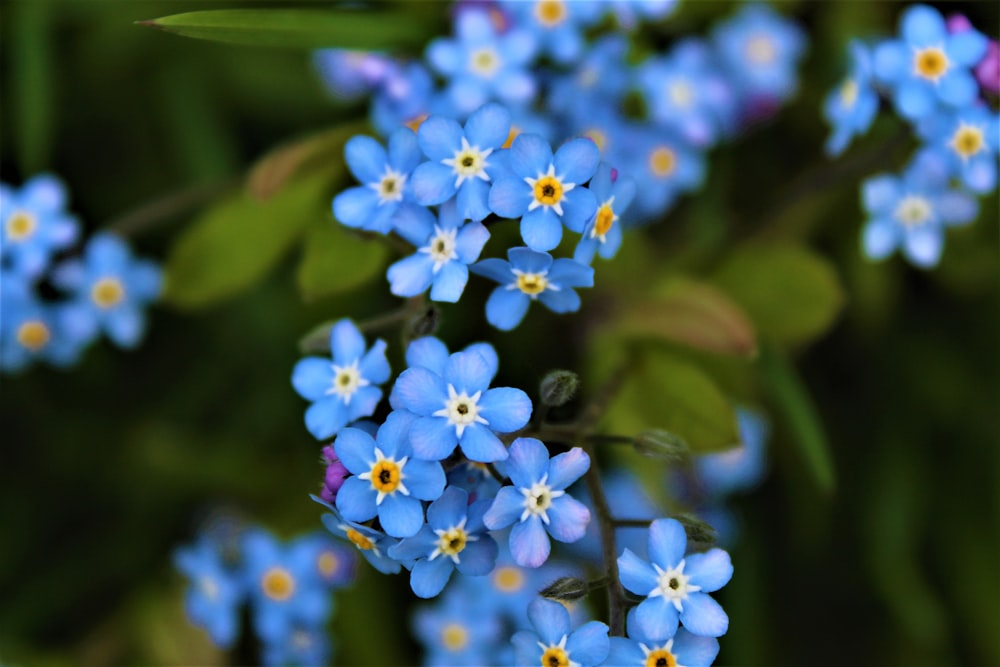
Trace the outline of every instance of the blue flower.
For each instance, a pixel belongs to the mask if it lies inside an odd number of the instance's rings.
[[[658,20],[668,17],[676,8],[679,0],[613,0],[609,4],[619,23],[626,30],[630,30],[636,27],[640,20]]]
[[[513,432],[525,426],[530,418],[532,407],[530,399],[521,389],[504,387],[489,389],[490,384],[497,371],[496,353],[490,345],[482,344],[448,355],[444,344],[435,338],[428,337],[412,342],[407,351],[409,367],[397,379],[389,401],[395,410],[408,410],[418,416],[408,434],[416,457],[429,460],[441,460],[451,455],[456,446],[460,446],[466,457],[476,462],[491,462],[506,459],[509,453],[496,434]]]
[[[628,639],[619,637],[611,637],[609,654],[605,664],[617,667],[645,667],[649,665],[682,665],[686,667],[710,667],[720,651],[717,638],[695,635],[682,628],[672,635],[652,635],[644,631],[643,627],[635,620],[635,608],[627,616]]]
[[[505,466],[513,485],[502,487],[484,518],[485,525],[493,531],[514,524],[510,537],[510,548],[516,563],[525,567],[538,567],[548,559],[551,546],[547,533],[560,542],[575,542],[584,536],[591,512],[583,505],[564,490],[589,470],[590,458],[579,446],[549,459],[548,451],[542,442],[533,438],[517,438],[510,447],[510,457]]]
[[[635,181],[630,178],[621,176],[618,171],[606,163],[602,163],[592,181],[590,187],[598,202],[598,207],[593,221],[587,225],[574,253],[574,260],[585,265],[590,265],[596,253],[605,259],[611,259],[617,253],[622,241],[622,226],[619,222],[620,215],[626,211],[635,196],[636,188]]]
[[[562,224],[580,234],[596,212],[596,203],[593,193],[582,186],[593,177],[600,160],[600,152],[592,140],[579,138],[571,140],[560,147],[553,156],[549,143],[538,135],[521,134],[512,142],[507,163],[510,173],[497,176],[489,194],[489,206],[498,215],[509,218],[521,218],[521,234],[527,246],[536,251],[547,251],[557,247],[562,237]]]
[[[760,482],[766,471],[765,451],[768,432],[768,425],[761,415],[741,408],[737,412],[741,444],[737,447],[724,452],[699,456],[695,461],[695,466],[702,492],[713,497],[727,495],[735,491],[748,489]]]
[[[579,287],[592,287],[594,273],[592,268],[573,260],[562,258],[554,260],[548,253],[538,252],[523,247],[508,249],[509,262],[496,258],[483,260],[469,267],[472,272],[494,280],[500,284],[492,293],[486,304],[487,321],[500,330],[510,330],[516,327],[523,319],[531,302],[538,300],[555,313],[575,312],[580,306],[580,297],[572,288]]]
[[[330,332],[330,346],[333,360],[317,357],[308,357],[299,361],[293,370],[292,383],[297,392],[312,403],[305,413],[305,422],[310,434],[321,440],[332,436],[351,422],[373,414],[382,395],[382,390],[377,386],[389,379],[390,368],[385,355],[386,343],[379,338],[367,351],[364,336],[348,318],[335,323]]]
[[[658,123],[677,131],[685,140],[695,146],[706,147],[714,143],[724,128],[724,120],[732,114],[734,95],[731,87],[718,70],[708,46],[702,40],[688,39],[678,43],[667,56],[650,58],[637,69],[636,77],[652,119]]]
[[[656,219],[666,213],[680,194],[698,189],[703,184],[705,175],[705,159],[702,151],[692,146],[673,131],[658,129],[632,128],[606,157],[607,161],[636,181],[636,192],[631,211],[631,218],[638,220]]]
[[[476,576],[486,575],[493,569],[498,553],[497,543],[487,533],[482,517],[492,500],[480,500],[470,506],[467,493],[460,488],[450,487],[427,509],[427,522],[416,535],[403,540],[389,551],[389,555],[398,560],[414,560],[410,580],[412,591],[421,598],[430,598],[440,594],[455,569],[464,574]]]
[[[470,116],[463,129],[455,120],[442,116],[431,116],[420,125],[417,136],[421,149],[430,160],[419,165],[412,175],[412,186],[416,202],[422,205],[440,205],[458,193],[457,207],[462,219],[481,220],[491,214],[487,202],[490,181],[496,176],[496,170],[490,156],[505,143],[510,132],[510,114],[505,108],[494,102],[483,106]]]
[[[596,107],[610,107],[618,104],[625,94],[631,82],[632,72],[626,60],[629,44],[623,35],[617,34],[603,37],[586,50],[571,73],[554,78],[547,96],[546,103],[547,111],[566,115],[576,122],[583,122],[592,117]]]
[[[582,667],[593,667],[602,663],[608,655],[610,645],[607,624],[591,620],[572,632],[570,626],[570,614],[560,603],[538,597],[529,605],[528,612],[534,631],[520,631],[511,638],[515,648],[516,665],[578,665]]]
[[[355,578],[357,561],[355,553],[345,545],[331,539],[327,533],[321,532],[305,536],[301,539],[306,548],[311,548],[313,553],[312,559],[319,579],[330,589],[339,589],[353,582]]]
[[[416,132],[416,125],[442,102],[434,95],[434,85],[431,75],[423,65],[415,62],[400,66],[392,65],[384,77],[371,103],[371,114],[372,124],[382,136],[388,136],[404,125]],[[442,111],[450,107],[450,104],[443,107]]]
[[[288,545],[282,545],[273,536],[261,529],[247,531],[240,544],[244,562],[244,572],[251,599],[255,632],[264,642],[277,642],[288,636],[294,627],[314,627],[326,621],[332,609],[330,597],[318,578],[314,559],[315,551],[307,541],[296,541]]]
[[[321,49],[313,52],[313,63],[327,88],[334,97],[350,100],[355,99],[370,93],[386,79],[395,68],[395,64],[388,56],[378,53],[346,49]]]
[[[464,489],[469,495],[470,503],[480,499],[494,497],[501,484],[491,475],[485,464],[466,460],[450,469],[446,475],[448,485]]]
[[[825,146],[826,152],[833,157],[842,153],[854,136],[863,134],[869,129],[878,110],[879,99],[871,80],[871,56],[865,46],[859,40],[852,40],[849,46],[851,59],[850,72],[844,81],[828,95],[824,103],[824,116],[833,127],[833,131]]]
[[[997,183],[997,154],[1000,150],[1000,122],[996,113],[984,106],[972,106],[953,113],[933,114],[922,120],[917,127],[918,134],[928,143],[924,150],[933,153],[932,159],[940,163],[947,172],[947,176],[957,178],[970,190],[979,194],[987,194],[995,188]]]
[[[72,335],[63,324],[64,307],[60,305],[50,305],[40,301],[25,277],[12,271],[0,271],[0,369],[11,372],[21,371],[37,358],[60,368],[74,364],[88,341]]]
[[[622,469],[614,468],[601,470],[605,495],[612,515],[622,519],[651,521],[662,513],[645,493],[640,482],[635,475]],[[584,537],[569,546],[569,552],[601,565],[603,561],[603,550],[600,525],[593,521],[588,524]],[[645,526],[623,526],[615,528],[615,540],[619,550],[626,547],[639,554],[644,556],[647,531]],[[574,492],[579,500],[591,510],[593,502],[585,485],[581,483]]]
[[[754,4],[744,6],[735,16],[715,28],[712,39],[731,81],[738,86],[743,97],[759,97],[782,100],[791,96],[797,88],[797,64],[805,49],[806,39],[801,29],[765,5]]]
[[[264,641],[261,650],[262,664],[266,667],[310,667],[329,664],[332,652],[332,647],[324,626],[293,625],[285,635],[269,640]]]
[[[534,55],[537,43],[530,33],[516,28],[501,34],[488,12],[467,6],[461,7],[455,20],[456,39],[435,39],[428,45],[426,60],[449,81],[446,93],[455,110],[462,115],[471,113],[493,98],[512,105],[524,105],[535,96],[536,82],[527,67]]]
[[[732,578],[733,568],[728,553],[718,548],[684,557],[687,541],[683,526],[675,519],[658,519],[650,525],[648,541],[649,562],[640,558],[627,548],[618,559],[619,569],[623,586],[634,594],[646,597],[637,608],[635,620],[642,632],[649,636],[665,638],[673,636],[680,621],[690,633],[704,636],[719,637],[728,630],[728,617],[719,604],[707,594],[723,587]]]
[[[862,185],[862,201],[870,217],[862,233],[862,243],[865,254],[873,260],[883,259],[900,247],[909,261],[923,269],[938,264],[943,247],[945,226],[965,224],[972,221],[978,213],[978,204],[974,198],[964,193],[928,181],[926,175],[930,168],[923,168],[918,163],[900,178],[883,174],[868,179]]]
[[[162,281],[160,269],[152,262],[133,258],[128,245],[121,239],[109,233],[98,233],[91,237],[84,251],[83,260],[70,260],[57,267],[53,274],[53,281],[57,287],[72,293],[72,302],[64,307],[63,322],[70,336],[82,340],[92,340],[102,328],[115,344],[129,349],[139,343],[145,331],[144,307],[160,295]]]
[[[215,645],[225,648],[230,647],[238,637],[240,629],[239,609],[246,595],[244,583],[224,562],[217,547],[210,540],[202,539],[193,545],[178,549],[172,556],[177,569],[187,577],[191,585],[185,595],[185,611],[192,623],[206,629]]]
[[[363,522],[378,517],[384,532],[394,537],[409,537],[415,535],[423,524],[423,501],[436,500],[441,494],[445,485],[445,476],[440,463],[413,458],[408,433],[416,417],[399,411],[389,414],[374,440],[365,432],[350,427],[341,431],[334,444],[337,455],[353,476],[347,478],[337,495],[336,505],[341,514],[350,521]]]
[[[916,119],[933,112],[941,104],[955,109],[972,104],[978,93],[978,86],[971,70],[987,51],[987,38],[973,29],[949,34],[943,19],[938,11],[926,5],[915,5],[907,8],[901,16],[900,29],[902,39],[883,42],[875,49],[874,72],[879,81],[892,89],[894,104],[901,115],[908,119]]]
[[[353,136],[345,145],[345,160],[351,172],[362,184],[348,189],[337,195],[333,201],[333,212],[336,219],[346,226],[381,233],[388,233],[392,229],[394,216],[402,206],[410,200],[411,187],[408,181],[411,173],[420,161],[421,156],[415,133],[407,127],[401,127],[391,133],[388,143],[388,151],[374,138],[363,135]]]
[[[466,225],[458,212],[453,200],[442,206],[437,221],[427,209],[413,208],[398,217],[397,233],[418,248],[415,254],[398,261],[389,267],[387,274],[392,293],[398,296],[411,297],[422,293],[431,288],[430,298],[435,301],[455,303],[461,297],[468,279],[468,264],[477,260],[490,234],[481,222],[470,222]]]
[[[431,667],[466,667],[470,665],[502,664],[495,659],[501,640],[505,640],[501,619],[482,599],[452,588],[433,605],[422,605],[415,611],[412,622],[413,634],[426,650],[424,665]]]
[[[388,550],[398,542],[383,532],[362,524],[346,520],[335,507],[316,496],[309,496],[316,502],[324,506],[329,511],[321,516],[322,522],[329,532],[335,536],[351,543],[376,570],[385,574],[394,574],[399,572],[402,564],[392,559],[387,554]]]
[[[33,177],[18,190],[0,182],[0,220],[3,226],[0,232],[0,260],[14,271],[28,278],[38,277],[45,271],[55,253],[73,244],[79,235],[78,222],[65,211],[66,193],[62,183],[53,175],[43,174]]]
[[[588,0],[535,0],[528,2],[504,0],[500,6],[512,16],[514,26],[529,29],[545,51],[558,63],[568,63],[576,60],[584,49],[585,43],[583,32],[585,26],[592,24],[601,17],[603,10],[602,4]]]

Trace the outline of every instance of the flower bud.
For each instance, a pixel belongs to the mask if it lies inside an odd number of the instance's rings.
[[[579,387],[579,377],[574,372],[566,370],[555,370],[549,372],[542,380],[540,384],[540,395],[541,401],[544,405],[552,407],[562,406],[572,399]]]
[[[641,432],[634,439],[634,447],[636,451],[645,456],[667,461],[680,461],[689,455],[690,451],[689,445],[677,435],[661,429],[654,429]]]
[[[588,591],[588,587],[587,583],[579,579],[572,577],[561,577],[540,592],[540,596],[558,601],[565,601],[567,602],[577,600],[585,596]]]

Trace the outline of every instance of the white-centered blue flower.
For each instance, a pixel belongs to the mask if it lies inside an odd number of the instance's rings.
[[[849,74],[827,97],[824,103],[824,115],[833,128],[825,147],[826,152],[833,157],[842,153],[854,136],[861,135],[869,129],[878,110],[879,99],[871,80],[871,55],[863,43],[853,39],[849,46],[851,60]]]

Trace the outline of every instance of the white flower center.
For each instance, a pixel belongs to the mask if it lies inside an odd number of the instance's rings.
[[[379,206],[391,201],[395,202],[403,200],[403,191],[407,178],[405,174],[394,171],[391,167],[387,165],[384,173],[380,180],[369,184],[369,186],[379,195]]]
[[[546,511],[551,507],[553,499],[558,498],[566,493],[562,490],[553,490],[547,483],[547,473],[529,488],[521,488],[520,492],[524,495],[524,508],[519,521],[524,521],[532,515],[539,516],[544,524],[549,524],[549,518]]]
[[[443,265],[450,261],[458,258],[456,250],[456,240],[458,229],[444,230],[435,224],[435,235],[432,237],[427,246],[420,248],[418,252],[428,254],[434,263],[433,272],[438,273]]]
[[[461,148],[455,152],[454,157],[442,160],[443,164],[452,168],[456,176],[455,185],[457,189],[466,179],[478,178],[489,183],[490,178],[484,168],[489,166],[487,159],[494,149],[481,150],[478,146],[470,146],[467,139],[463,136]]]
[[[654,563],[653,566],[658,576],[658,585],[647,596],[652,598],[662,596],[673,604],[678,612],[683,611],[683,601],[687,598],[689,593],[701,591],[701,587],[689,583],[689,577],[683,573],[686,561],[682,559],[676,567],[664,570]]]
[[[493,48],[485,47],[472,52],[469,57],[469,68],[472,73],[484,78],[491,78],[501,66],[502,61],[499,55]]]
[[[387,456],[377,447],[373,450],[376,458],[371,465],[370,471],[358,475],[358,479],[370,481],[372,486],[377,492],[376,505],[380,505],[387,495],[397,492],[409,497],[410,493],[403,481],[406,475],[403,471],[409,457],[404,457],[398,460]]]
[[[461,438],[467,426],[474,423],[489,424],[487,420],[479,415],[478,401],[483,393],[478,391],[470,397],[464,390],[460,395],[450,383],[447,388],[449,396],[445,402],[445,407],[433,413],[433,416],[443,416],[455,427],[457,436]]]
[[[198,582],[201,593],[210,601],[215,602],[219,594],[219,588],[216,582],[212,577],[206,576],[202,576]]]
[[[689,107],[694,101],[694,91],[685,79],[675,79],[668,85],[668,96],[672,104],[677,107],[683,109]]]
[[[468,534],[465,529],[467,518],[464,517],[457,525],[446,530],[438,529],[434,531],[438,538],[435,548],[429,557],[429,560],[433,560],[442,555],[448,556],[456,564],[460,563],[459,555],[465,548],[468,542],[473,542],[478,540],[478,536],[473,536]]]
[[[746,55],[751,62],[756,65],[769,65],[774,61],[777,55],[777,50],[773,40],[767,34],[756,34],[746,42],[745,49]]]
[[[932,212],[932,205],[926,198],[913,195],[909,195],[901,199],[894,212],[894,215],[899,222],[907,227],[914,227],[919,226],[925,223],[931,218]]]
[[[340,366],[332,364],[334,375],[331,385],[326,391],[326,395],[331,395],[335,394],[340,396],[345,405],[349,405],[353,394],[361,387],[367,386],[371,383],[361,376],[358,366],[360,359],[355,359],[350,365]]]
[[[859,92],[859,86],[855,80],[849,78],[842,83],[840,90],[840,95],[841,105],[845,108],[849,109],[853,107],[857,100]]]
[[[546,290],[558,291],[560,287],[550,282],[547,278],[547,271],[535,273],[527,272],[512,268],[511,271],[516,276],[516,280],[505,286],[507,290],[518,289],[528,296],[533,300],[540,294]]]
[[[527,210],[531,211],[541,206],[552,208],[559,216],[564,215],[561,203],[565,195],[574,188],[576,184],[563,182],[562,177],[555,175],[554,164],[550,164],[547,173],[539,173],[537,178],[524,177],[524,181],[532,187],[533,198]]]

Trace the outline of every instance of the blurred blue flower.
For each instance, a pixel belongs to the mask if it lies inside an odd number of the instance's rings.
[[[501,0],[501,6],[510,16],[514,27],[529,30],[543,50],[556,62],[565,64],[577,59],[585,47],[584,28],[600,19],[604,9],[600,3],[589,0],[533,0],[529,1]]]
[[[440,463],[414,458],[408,435],[416,416],[397,411],[390,414],[379,429],[375,439],[361,430],[348,428],[340,432],[334,444],[337,455],[353,476],[346,479],[336,497],[336,507],[350,521],[363,522],[377,517],[385,532],[394,537],[409,537],[415,535],[424,523],[422,500],[428,501],[437,499],[445,487],[445,476]]]
[[[877,92],[873,87],[871,77],[871,55],[863,43],[853,39],[849,45],[851,64],[849,73],[844,81],[826,97],[824,104],[824,116],[832,126],[833,131],[826,144],[825,148],[828,155],[835,156],[842,153],[853,137],[865,133],[870,127],[878,111],[879,101]]]
[[[331,437],[351,422],[373,414],[382,395],[379,385],[389,379],[390,368],[385,355],[386,343],[380,338],[367,350],[365,340],[359,329],[347,318],[334,323],[330,333],[330,344],[332,359],[308,357],[298,361],[292,372],[292,385],[302,397],[313,403],[305,412],[305,423],[310,433],[319,440]]]
[[[626,60],[629,42],[623,35],[613,34],[602,37],[596,41],[583,52],[572,72],[562,75],[557,75],[552,79],[546,98],[547,112],[566,115],[578,122],[585,122],[593,113],[596,106],[616,106],[626,93],[631,82],[632,71]]]
[[[190,581],[190,587],[185,594],[185,610],[190,622],[206,629],[214,644],[224,648],[232,646],[240,632],[240,608],[247,594],[245,583],[233,569],[225,564],[217,546],[210,540],[203,538],[194,544],[177,549],[172,556],[176,568]]]
[[[415,133],[409,128],[401,127],[389,134],[388,151],[374,138],[363,135],[354,136],[345,143],[345,160],[351,172],[363,185],[348,188],[333,199],[333,212],[336,219],[346,226],[385,234],[392,230],[394,216],[401,207],[411,200],[410,174],[420,161],[421,155]]]
[[[376,92],[371,104],[371,116],[372,124],[382,136],[389,136],[404,125],[415,131],[420,122],[432,112],[449,110],[450,105],[444,105],[442,99],[435,94],[434,83],[430,74],[421,63],[412,62],[404,65],[394,65],[389,68]]]
[[[586,227],[574,253],[574,261],[590,266],[596,253],[605,259],[611,259],[617,253],[622,241],[622,226],[619,221],[620,215],[626,211],[634,198],[636,190],[635,180],[621,174],[607,163],[601,163],[590,185],[590,190],[594,193],[598,206],[594,218]]]
[[[747,490],[759,483],[766,471],[766,443],[768,435],[768,424],[760,414],[738,407],[737,414],[741,442],[739,446],[723,452],[698,456],[694,461],[695,469],[702,492],[716,498],[741,490]]]
[[[427,522],[416,535],[405,539],[390,549],[389,555],[398,560],[414,560],[410,580],[412,591],[421,598],[430,598],[439,594],[444,588],[455,569],[464,574],[478,576],[487,575],[494,567],[498,551],[496,541],[488,534],[482,517],[492,499],[479,500],[470,506],[468,494],[460,488],[449,487],[427,509]]]
[[[162,282],[161,271],[153,262],[134,258],[126,242],[110,233],[97,233],[88,240],[82,259],[67,260],[53,271],[53,281],[56,286],[71,294],[71,301],[63,307],[63,324],[69,336],[81,340],[92,340],[102,329],[115,344],[127,348],[137,346],[145,332],[145,307],[159,296]]]
[[[935,111],[942,104],[951,108],[960,108],[971,104],[978,96],[978,87],[972,71],[987,50],[987,39],[980,33],[971,28],[961,32],[949,34],[944,20],[937,10],[927,5],[912,5],[904,11],[900,20],[901,39],[885,41],[877,46],[874,55],[874,73],[878,80],[892,90],[892,98],[897,111],[907,119],[917,119]]]
[[[40,359],[58,367],[65,367],[75,363],[88,340],[73,336],[63,325],[64,306],[44,303],[40,301],[25,277],[12,271],[0,270],[0,369],[9,372],[17,372],[26,368],[33,360]]]
[[[625,133],[617,146],[604,159],[635,180],[635,195],[630,212],[630,220],[647,221],[660,218],[667,212],[680,194],[701,188],[705,177],[705,159],[702,151],[692,146],[673,131],[634,127]]]
[[[535,438],[518,438],[512,443],[505,470],[514,485],[501,488],[484,518],[485,525],[492,530],[498,530],[514,524],[510,535],[510,549],[516,563],[525,567],[538,567],[548,559],[551,547],[548,535],[561,542],[571,543],[583,538],[591,514],[584,505],[566,493],[565,489],[578,479],[590,468],[590,458],[579,446],[550,459],[545,444]]]
[[[466,667],[470,665],[483,665],[500,664],[496,658],[496,652],[505,641],[501,617],[490,609],[486,600],[449,589],[449,593],[443,596],[433,605],[421,605],[414,611],[412,626],[415,637],[425,648],[426,654],[423,664],[429,667]]]
[[[646,597],[635,610],[635,621],[642,633],[654,637],[671,637],[676,632],[679,620],[689,632],[703,636],[719,637],[727,631],[729,622],[728,617],[719,604],[707,594],[723,587],[732,578],[733,568],[728,553],[718,548],[685,557],[687,540],[683,526],[675,519],[658,519],[649,526],[648,546],[649,561],[640,558],[627,548],[618,559],[621,581],[625,589],[637,595]]]
[[[614,13],[620,25],[626,30],[630,30],[636,27],[640,21],[647,20],[654,21],[669,17],[676,8],[679,0],[608,0],[607,4]]]
[[[570,614],[561,603],[539,597],[529,605],[528,614],[534,630],[518,631],[511,639],[515,648],[516,665],[571,665],[583,667],[593,667],[602,663],[608,655],[610,645],[607,625],[597,621],[590,621],[571,631]]]
[[[49,174],[39,174],[30,179],[18,190],[0,182],[0,219],[2,226],[0,233],[0,260],[3,266],[28,278],[36,278],[46,270],[54,254],[70,246],[77,240],[79,229],[77,220],[66,211],[66,191],[60,180]]]
[[[617,518],[631,520],[646,520],[650,522],[657,516],[662,514],[644,491],[640,482],[631,472],[618,468],[606,468],[601,471],[605,495],[612,515]],[[592,520],[587,526],[584,537],[568,546],[568,552],[598,564],[603,564],[603,548],[599,523]],[[645,555],[647,532],[647,528],[643,526],[623,526],[615,528],[615,538],[618,551],[627,548],[640,555]],[[584,483],[578,483],[573,490],[574,495],[594,513],[593,502]]]
[[[324,506],[329,511],[320,517],[325,528],[337,538],[350,542],[376,570],[385,574],[394,574],[400,571],[402,564],[392,559],[387,554],[388,550],[399,541],[390,537],[383,532],[362,524],[350,521],[344,518],[337,508],[316,496],[309,496],[316,502]]]
[[[682,628],[671,635],[649,635],[635,619],[635,607],[628,613],[627,622],[628,638],[611,637],[609,654],[605,664],[617,667],[646,667],[653,665],[696,667],[710,667],[719,653],[719,643],[716,638],[695,635]]]
[[[594,269],[576,261],[564,258],[553,260],[549,253],[537,252],[524,247],[508,249],[509,261],[493,258],[480,261],[469,268],[473,272],[498,282],[499,286],[491,294],[486,305],[487,320],[494,326],[505,331],[517,327],[523,319],[531,302],[538,300],[555,313],[575,312],[580,306],[580,298],[573,288],[593,286]]]
[[[412,342],[407,351],[408,369],[397,378],[390,400],[394,409],[408,411],[418,416],[410,431],[410,440],[416,457],[437,461],[448,457],[458,445],[468,459],[479,462],[490,462],[506,459],[508,452],[496,434],[514,432],[528,423],[532,409],[531,401],[522,390],[514,388],[488,388],[497,370],[496,353],[490,345],[473,346],[445,357],[447,350],[440,341],[429,337]]]
[[[943,165],[949,177],[959,179],[966,188],[978,194],[987,194],[995,189],[997,182],[997,155],[1000,150],[1000,119],[995,112],[982,105],[968,107],[955,112],[928,115],[917,124],[917,132],[927,143],[926,151],[934,153],[932,159]]]
[[[536,41],[529,31],[513,28],[501,33],[488,12],[478,6],[459,6],[454,23],[457,39],[438,38],[429,43],[426,53],[426,61],[448,80],[446,94],[454,109],[460,116],[470,113],[494,98],[509,105],[524,105],[534,97],[536,90],[535,78],[528,68],[536,49]]]
[[[349,100],[359,98],[372,92],[393,72],[396,66],[392,59],[381,53],[347,49],[323,49],[313,52],[313,63],[329,92],[335,97]]]
[[[285,635],[263,642],[261,651],[262,663],[265,667],[312,667],[329,664],[332,653],[332,647],[325,627],[321,625],[310,626],[304,625],[295,625]]]

